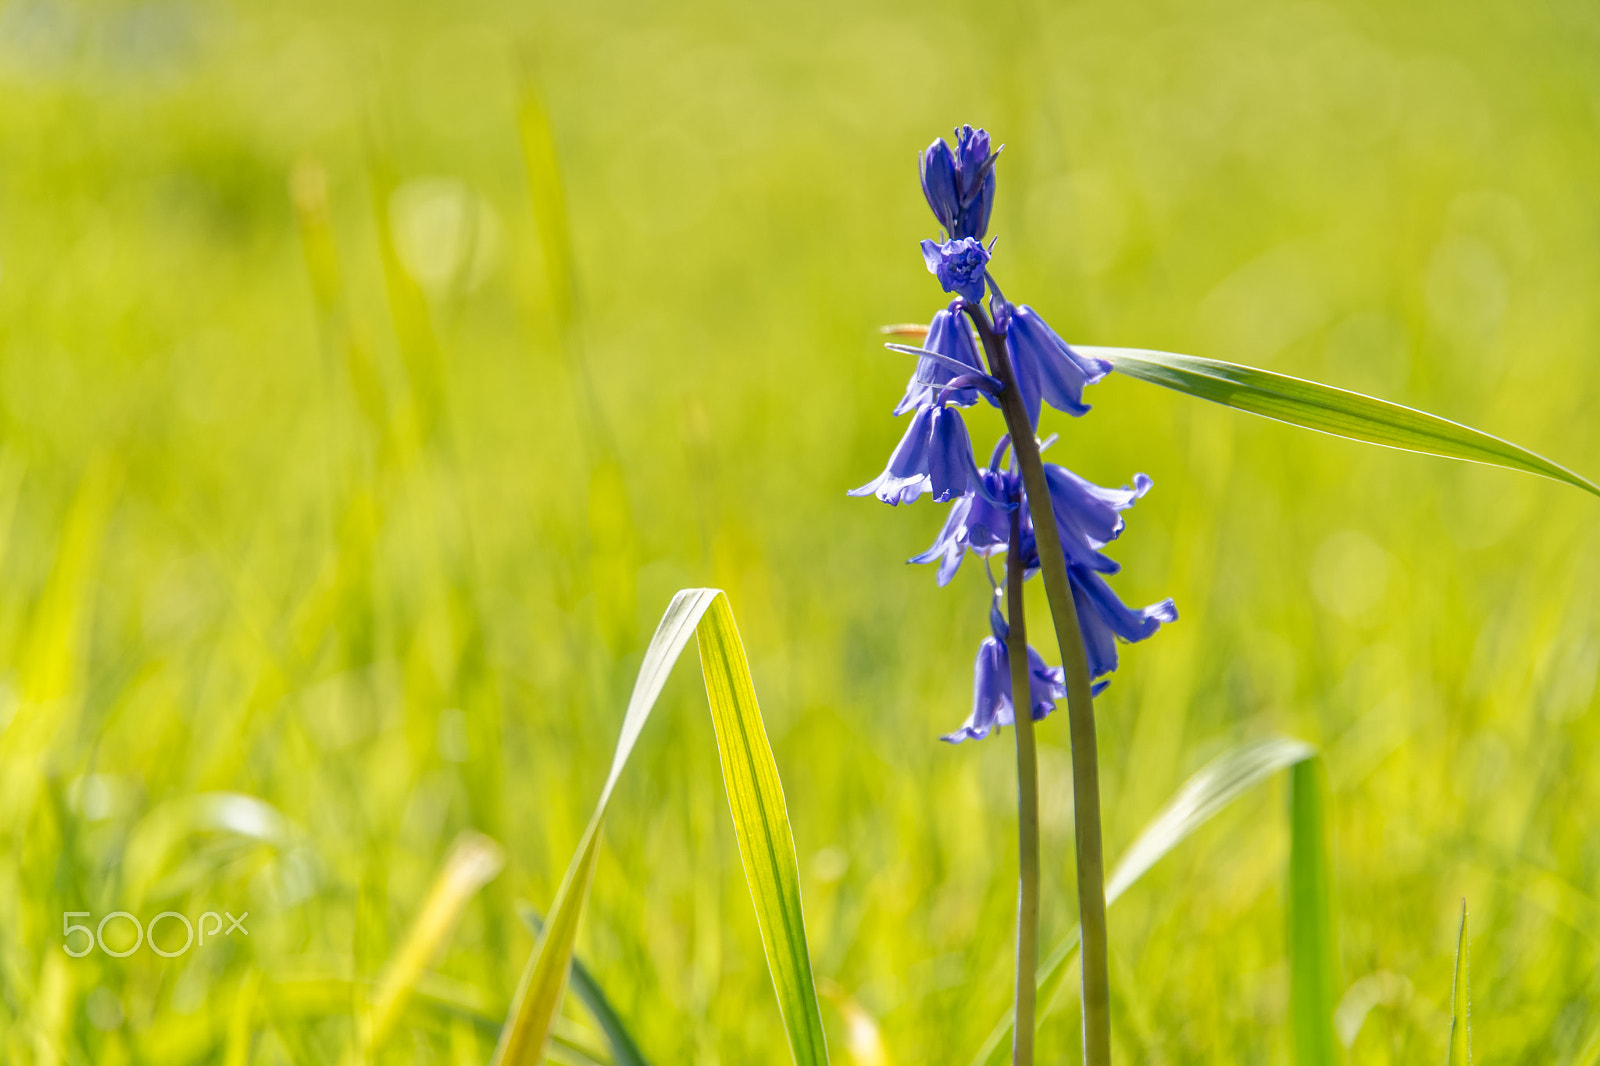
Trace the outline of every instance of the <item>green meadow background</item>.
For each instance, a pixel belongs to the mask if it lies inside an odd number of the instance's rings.
[[[995,218],[997,278],[1072,341],[1158,348],[1264,366],[1424,407],[1600,475],[1600,13],[1588,2],[910,4],[903,2],[584,4],[6,0],[0,27],[0,1060],[22,1064],[336,1063],[457,834],[471,827],[503,845],[505,869],[479,893],[374,1062],[483,1064],[532,941],[517,902],[547,909],[599,789],[642,649],[674,589],[727,588],[748,648],[795,830],[812,952],[835,1062],[965,1064],[1009,1004],[1016,865],[1011,735],[953,748],[936,740],[966,716],[989,587],[972,560],[948,590],[902,560],[930,543],[945,509],[846,498],[881,467],[901,428],[888,414],[911,367],[875,331],[943,306],[915,244],[935,231],[915,181],[915,151],[964,120],[1005,141]],[[1193,771],[1235,741],[1285,733],[1321,747],[1331,790],[1340,952],[1351,1063],[1440,1062],[1461,899],[1471,909],[1472,1039],[1481,1062],[1594,1063],[1600,1054],[1600,780],[1589,759],[1600,733],[1600,502],[1551,481],[1322,437],[1111,376],[1085,419],[1046,414],[1055,460],[1109,485],[1146,471],[1157,487],[1130,515],[1114,586],[1132,604],[1175,596],[1182,620],[1131,649],[1099,706],[1108,851],[1117,855]],[[788,1055],[731,829],[700,680],[689,663],[676,673],[614,803],[579,952],[655,1064],[782,1063]],[[1247,795],[1157,867],[1110,911],[1115,1043],[1124,1063],[1287,1063],[1286,790],[1280,778]],[[249,911],[247,929],[174,957],[63,953],[62,913]],[[1075,923],[1066,722],[1042,725],[1045,951]],[[1068,997],[1041,1025],[1041,1061],[1077,1062],[1076,1004]],[[569,1045],[597,1044],[590,1018],[569,1002]],[[981,452],[1001,430],[987,407],[968,419]],[[1036,644],[1055,656],[1037,591]]]

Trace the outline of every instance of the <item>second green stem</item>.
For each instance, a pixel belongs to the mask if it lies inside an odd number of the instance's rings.
[[[1014,510],[1010,515],[1009,546],[1006,571],[1008,626],[1007,648],[1016,739],[1018,789],[1019,879],[1015,1001],[1017,1022],[1013,1035],[1013,1066],[1031,1066],[1033,1057],[1037,956],[1040,880],[1037,760],[1032,712],[1031,685],[1024,605],[1024,570],[1021,561],[1020,513]]]

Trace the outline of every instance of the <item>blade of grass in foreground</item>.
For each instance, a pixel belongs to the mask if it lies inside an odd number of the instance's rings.
[[[521,979],[492,1061],[495,1066],[533,1066],[538,1061],[562,998],[598,852],[599,834],[616,784],[675,662],[698,627],[702,667],[719,747],[726,790],[777,996],[797,1066],[824,1066],[827,1055],[805,939],[798,884],[798,866],[781,787],[732,613],[720,589],[681,590],[669,605],[644,656],[627,709],[611,768],[588,826],[557,893],[545,926]]]
[[[1548,477],[1600,496],[1600,486],[1537,454],[1474,429],[1411,408],[1321,384],[1232,363],[1158,351],[1074,345],[1076,352],[1109,360],[1119,373],[1193,396],[1313,430],[1388,447],[1500,466]]]
[[[571,963],[571,986],[603,1032],[611,1048],[613,1061],[618,1066],[650,1066],[619,1015],[598,983],[580,959],[574,956]],[[544,925],[543,918],[529,905],[519,903],[519,914],[524,923],[536,935],[542,931]]]
[[[1295,764],[1291,770],[1290,807],[1291,832],[1288,889],[1290,989],[1290,1023],[1295,1062],[1300,1066],[1334,1066],[1342,1057],[1334,1026],[1334,1014],[1339,996],[1337,941],[1332,902],[1332,877],[1324,773],[1320,758],[1312,757]]]
[[[800,901],[798,867],[781,784],[761,717],[746,657],[726,596],[716,596],[697,630],[703,674],[716,733],[725,785],[748,885],[752,893],[769,967],[797,1063],[826,1063],[827,1055],[805,934]]]
[[[1467,907],[1463,898],[1456,952],[1451,1002],[1451,1024],[1447,1055],[1447,1066],[1471,1066],[1470,1037],[1470,997],[1468,974]]]
[[[1269,738],[1237,746],[1212,760],[1186,782],[1129,847],[1107,881],[1106,896],[1108,907],[1171,850],[1241,795],[1279,769],[1306,761],[1316,753],[1311,745],[1289,738]],[[1079,947],[1079,930],[1075,927],[1040,966],[1036,980],[1041,1020],[1049,1011]],[[1009,1015],[998,1024],[975,1057],[973,1066],[997,1066],[1005,1061],[1014,1019]]]

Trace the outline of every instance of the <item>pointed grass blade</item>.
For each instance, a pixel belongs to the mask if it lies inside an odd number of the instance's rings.
[[[600,831],[616,784],[674,664],[698,626],[702,664],[732,814],[774,984],[798,1066],[825,1066],[827,1059],[800,909],[797,860],[776,767],[766,738],[742,646],[725,596],[717,589],[680,590],[667,609],[647,649],[627,709],[611,767],[590,822],[557,893],[546,924],[522,976],[492,1061],[493,1066],[534,1066],[543,1051],[566,986],[576,937],[596,864]]]
[[[1216,360],[1151,350],[1074,345],[1081,354],[1107,359],[1122,374],[1216,403],[1313,430],[1382,446],[1499,466],[1544,476],[1600,496],[1600,487],[1568,469],[1523,448],[1474,429],[1411,408],[1302,379]]]
[[[1325,778],[1321,758],[1309,758],[1295,764],[1290,771],[1290,851],[1288,889],[1290,988],[1290,1022],[1296,1066],[1332,1066],[1341,1061],[1341,1049],[1333,1023],[1339,995],[1337,942],[1332,901],[1332,876]]]
[[[1451,1000],[1451,1023],[1447,1054],[1447,1066],[1471,1066],[1470,995],[1468,973],[1469,947],[1467,937],[1468,914],[1465,900],[1463,898],[1456,950]]]
[[[1108,907],[1171,850],[1244,793],[1280,769],[1300,763],[1315,756],[1315,748],[1301,741],[1280,737],[1248,742],[1222,753],[1195,773],[1146,827],[1118,862],[1105,886]],[[1075,926],[1039,968],[1036,979],[1041,1018],[1047,1013],[1079,948],[1079,930]],[[1009,1016],[998,1024],[973,1060],[973,1066],[997,1066],[1005,1061],[1013,1022]]]
[[[650,1066],[622,1019],[591,973],[579,958],[574,955],[571,965],[571,987],[599,1026],[609,1044],[615,1066]],[[537,935],[543,928],[543,918],[530,906],[519,904],[519,913],[524,923]]]
[[[802,1066],[826,1064],[828,1058],[804,929],[796,854],[781,783],[765,730],[745,653],[727,598],[719,595],[703,618],[698,629],[700,658],[717,738],[723,775],[743,865],[757,915],[769,967],[795,1061]]]
[[[721,593],[716,590],[701,589],[680,591],[669,606],[647,648],[627,708],[610,770],[590,821],[556,895],[544,931],[537,942],[514,995],[510,1013],[491,1061],[492,1066],[535,1066],[542,1053],[565,988],[576,937],[588,895],[598,851],[599,834],[613,790],[671,670],[713,598]]]

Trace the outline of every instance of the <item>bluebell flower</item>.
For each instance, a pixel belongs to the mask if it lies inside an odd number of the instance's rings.
[[[1086,414],[1090,408],[1081,402],[1082,387],[1100,382],[1112,369],[1112,364],[1102,359],[1082,356],[1069,346],[1026,304],[1009,308],[1009,323],[1005,332],[1006,348],[1032,424],[1037,425],[1042,401],[1060,410],[1075,415]]]
[[[944,139],[936,139],[919,157],[921,184],[926,199],[935,216],[951,239],[974,238],[981,240],[985,235],[993,204],[996,184],[994,164],[997,153],[990,153],[990,138],[986,131],[965,125],[956,131],[957,145],[954,152]]]
[[[1008,627],[997,606],[991,606],[990,618],[992,634],[982,640],[974,665],[973,707],[970,715],[957,730],[942,737],[946,742],[959,743],[967,739],[983,739],[997,726],[1015,725],[1014,708],[1007,643]],[[1035,650],[1029,645],[1029,700],[1033,721],[1043,720],[1054,708],[1056,700],[1064,698],[1066,694],[1063,668],[1047,666]]]
[[[953,301],[948,309],[937,312],[930,325],[922,347],[971,368],[972,373],[987,376],[979,357],[970,328],[960,313],[960,301]],[[959,376],[953,368],[936,360],[922,357],[918,362],[901,400],[892,413],[897,416],[934,402],[941,387]],[[964,388],[945,392],[945,401],[958,406],[970,406],[977,402],[978,389]]]
[[[935,502],[944,502],[974,492],[985,492],[972,453],[970,439],[958,410],[940,403],[920,407],[880,476],[867,484],[850,491],[851,496],[875,495],[881,500],[892,505],[912,502],[925,492],[932,492]]]
[[[976,303],[981,301],[986,287],[985,273],[990,254],[980,241],[972,237],[949,240],[943,244],[924,239],[920,244],[927,269],[936,276],[944,291],[957,294],[969,301]]]

